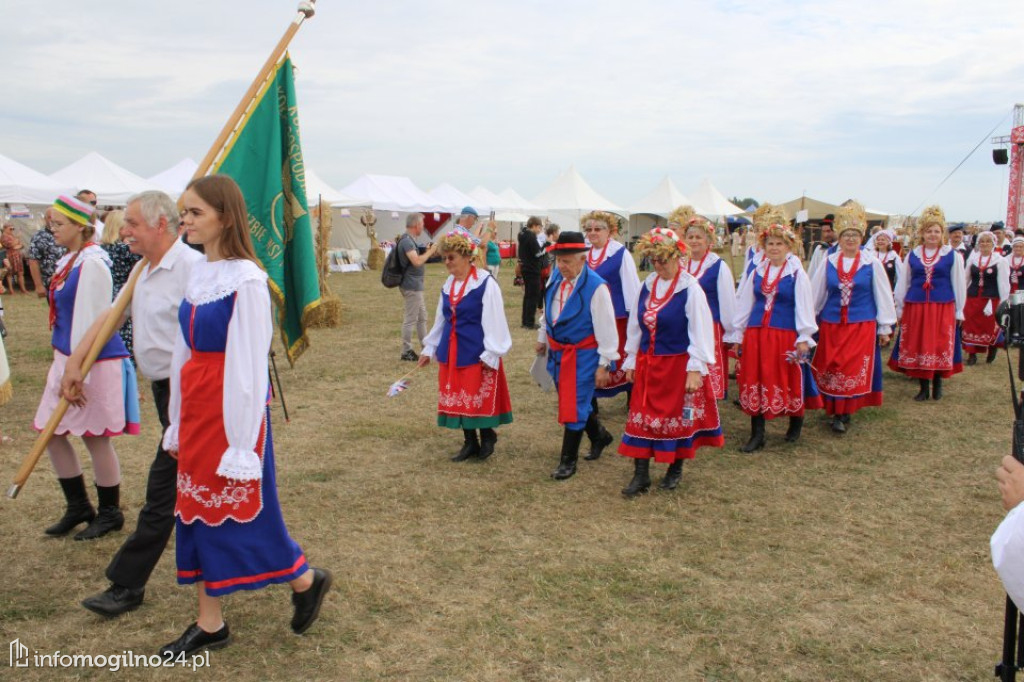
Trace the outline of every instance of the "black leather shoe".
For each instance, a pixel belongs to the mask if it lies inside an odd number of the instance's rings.
[[[576,459],[569,461],[560,463],[556,470],[551,475],[554,480],[565,480],[572,477],[576,472]]]
[[[664,490],[673,490],[678,486],[681,481],[684,460],[676,460],[668,468],[664,477],[659,485],[659,489]]]
[[[787,442],[795,442],[799,440],[801,434],[804,421],[804,417],[789,417],[789,426],[783,440]]]
[[[987,353],[986,360],[986,364],[990,364],[994,362],[997,356],[998,352],[998,348],[993,346],[989,348]]]
[[[929,379],[919,379],[919,384],[920,388],[918,393],[914,396],[913,400],[920,402],[929,400],[930,384]]]
[[[68,533],[81,523],[90,523],[96,518],[96,512],[90,503],[87,501],[84,503],[72,505],[69,504],[62,518],[56,523],[46,528],[44,532],[48,535],[53,536],[62,536]]]
[[[468,436],[465,440],[464,444],[458,453],[449,459],[454,462],[461,462],[479,456],[481,451],[481,447],[476,435],[475,430],[471,440]]]
[[[136,609],[142,604],[145,593],[144,588],[133,589],[116,584],[112,584],[107,590],[87,598],[81,602],[82,606],[92,612],[105,617],[115,617]]]
[[[111,532],[122,530],[124,523],[124,517],[122,512],[119,507],[100,506],[98,513],[91,523],[86,528],[75,535],[74,540],[79,541],[97,539]]]
[[[967,360],[964,364],[967,366],[973,366],[977,364],[977,355],[974,353],[970,353]]]
[[[832,419],[831,423],[831,427],[832,431],[838,434],[842,434],[846,433],[846,428],[845,424],[842,419],[839,415],[835,415]]]
[[[411,361],[415,362],[418,361],[418,357],[415,352],[410,350],[403,352],[400,359],[403,361]]]
[[[226,621],[221,629],[213,633],[209,633],[203,630],[195,623],[191,624],[179,638],[161,648],[159,652],[159,656],[173,660],[182,655],[188,656],[203,649],[221,649],[230,643],[230,632]]]
[[[650,459],[634,459],[634,474],[630,482],[627,487],[621,490],[621,494],[628,498],[634,497],[648,492],[651,484],[649,473],[649,469]]]
[[[477,458],[482,461],[488,459],[494,452],[497,439],[497,435],[493,429],[481,429],[480,446]]]
[[[291,622],[292,631],[296,634],[302,634],[310,628],[317,619],[325,596],[331,587],[333,576],[329,570],[317,568],[312,568],[313,576],[313,582],[309,589],[301,593],[293,592],[292,597],[294,612]]]
[[[591,450],[588,454],[584,456],[584,459],[590,461],[597,460],[602,454],[604,449],[609,445],[613,443],[615,439],[613,435],[604,429],[603,432],[596,441],[591,441]]]

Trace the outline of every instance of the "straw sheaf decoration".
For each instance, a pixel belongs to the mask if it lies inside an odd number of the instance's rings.
[[[478,255],[479,251],[478,244],[466,231],[461,229],[448,232],[439,242],[439,250],[441,254],[451,253],[455,253],[472,258]]]
[[[674,257],[685,258],[687,253],[687,248],[685,242],[681,240],[674,230],[667,228],[655,228],[641,237],[634,250],[643,257],[658,258],[670,258]]]
[[[755,211],[752,217],[753,228],[756,234],[760,234],[766,229],[773,224],[784,225],[788,225],[788,219],[783,210],[779,207],[769,203],[765,203],[758,207]]]
[[[941,243],[944,245],[948,243],[948,238],[947,225],[943,210],[937,205],[925,207],[917,221],[915,245],[919,245],[923,243],[923,234],[926,228],[932,225],[938,225],[941,229]]]
[[[671,212],[667,219],[669,227],[675,230],[681,231],[688,226],[689,222],[696,214],[692,206],[688,205],[680,205]]]
[[[340,326],[342,317],[342,307],[340,299],[332,292],[328,284],[329,266],[329,247],[332,228],[332,217],[329,203],[325,201],[319,205],[319,225],[317,233],[317,245],[316,254],[319,284],[321,295],[322,303],[311,311],[308,319],[310,327],[319,328],[336,328]]]
[[[798,237],[791,231],[786,223],[773,223],[768,226],[759,234],[758,238],[759,246],[763,249],[768,239],[775,238],[784,240],[791,250],[796,243]]]
[[[581,230],[584,231],[587,223],[592,220],[600,222],[604,222],[607,226],[611,234],[617,234],[619,227],[618,217],[613,214],[603,211],[593,211],[583,216],[580,222]]]
[[[852,201],[846,205],[841,206],[835,217],[834,230],[836,234],[841,236],[846,230],[856,230],[862,238],[866,230],[866,213],[864,207],[857,202]]]
[[[699,230],[706,234],[712,245],[714,244],[716,231],[714,224],[710,222],[707,218],[697,215],[688,220],[684,234],[693,229]]]

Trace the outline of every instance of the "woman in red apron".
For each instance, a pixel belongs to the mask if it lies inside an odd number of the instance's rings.
[[[965,274],[967,281],[967,296],[964,306],[964,320],[962,330],[962,344],[968,355],[965,365],[972,366],[977,364],[977,353],[987,353],[986,362],[991,363],[995,360],[998,348],[1003,346],[1000,327],[996,318],[996,311],[1000,303],[1008,298],[1011,292],[1010,275],[1010,262],[996,249],[996,237],[991,231],[980,232],[975,241],[976,246],[968,257],[965,264]]]

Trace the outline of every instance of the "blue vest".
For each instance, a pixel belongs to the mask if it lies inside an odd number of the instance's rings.
[[[925,268],[917,254],[913,250],[907,257],[911,272],[911,281],[905,298],[905,302],[927,302],[946,303],[955,301],[955,296],[952,284],[952,271],[956,255],[956,251],[950,250],[947,254],[939,259],[934,265],[931,282],[932,288],[930,292],[925,291],[923,287],[925,282]]]
[[[456,307],[455,331],[457,344],[457,367],[471,366],[479,363],[481,354],[485,351],[482,323],[483,297],[487,284],[485,280],[473,290],[465,294]],[[442,293],[442,311],[444,322],[441,337],[436,353],[439,362],[448,362],[452,313],[450,293]],[[477,276],[486,278],[491,276],[477,269]],[[452,285],[453,289],[461,284],[453,280]]]
[[[720,258],[699,277],[698,281],[705,294],[714,322],[719,323],[721,319],[719,303],[718,283],[719,272],[723,262]]]
[[[552,303],[558,294],[564,279],[556,267],[545,295],[545,321],[548,335],[560,343],[576,344],[594,333],[590,304],[595,291],[599,286],[607,284],[605,280],[588,267],[584,267],[583,271],[577,280],[576,285],[566,301],[556,323],[552,324],[551,317],[553,309]]]
[[[688,289],[684,289],[674,295],[667,305],[660,309],[657,314],[654,355],[665,356],[686,354],[689,346],[688,321],[686,313],[686,305],[688,298]],[[641,331],[641,336],[639,353],[647,353],[650,347],[650,332],[642,318],[650,292],[645,283],[640,293],[637,313]]]
[[[194,305],[186,299],[182,301],[178,313],[179,323],[186,343],[192,351],[214,353],[224,353],[226,349],[228,326],[234,310],[237,292],[230,295],[207,303]]]
[[[624,254],[628,254],[627,249],[623,248],[606,258],[594,271],[608,284],[616,318],[629,317],[625,304],[620,273],[621,265]]]
[[[779,280],[768,324],[769,327],[778,329],[795,330],[795,274],[788,274]],[[762,291],[762,276],[756,271],[752,274],[753,282],[754,304],[748,322],[748,327],[761,327],[765,309],[766,298]]]
[[[71,346],[71,336],[74,308],[82,268],[81,265],[74,267],[61,288],[54,293],[56,308],[56,318],[51,341],[53,347],[66,356],[70,356],[73,350]],[[128,357],[128,352],[119,334],[114,334],[102,349],[97,360],[103,360]]]
[[[848,323],[874,321],[878,318],[873,292],[873,267],[869,265],[858,269],[853,278],[853,290],[847,313]],[[821,319],[831,323],[839,323],[841,319],[841,294],[839,284],[839,277],[837,268],[828,260],[826,264],[826,281],[827,297],[825,305],[821,313]]]

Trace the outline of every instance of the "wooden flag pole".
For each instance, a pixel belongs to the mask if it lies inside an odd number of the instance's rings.
[[[88,353],[83,361],[81,369],[82,377],[86,376],[102,350],[119,326],[120,321],[131,299],[139,275],[148,264],[147,259],[142,259],[134,269],[131,276],[111,308],[104,324],[100,329]],[[8,498],[14,499],[29,477],[70,405],[65,398],[61,397],[46,425],[35,441],[31,450],[22,463],[7,493]]]
[[[285,52],[290,42],[305,19],[312,17],[315,12],[315,0],[304,0],[299,3],[296,16],[268,59],[197,169],[194,178],[205,176],[232,135],[261,88]],[[104,325],[99,331],[93,344],[83,362],[81,370],[83,377],[87,375],[102,349],[117,329],[117,325],[131,301],[137,279],[147,262],[144,258],[139,264],[115,301]],[[29,477],[70,405],[62,396],[42,432],[38,436],[31,450],[22,463],[7,493],[8,498],[15,498]]]
[[[290,42],[305,19],[311,18],[315,12],[315,0],[305,0],[299,3],[297,14],[253,81],[197,169],[193,179],[207,175],[230,138],[236,131],[246,112],[253,103],[259,91],[268,79],[287,49]]]

